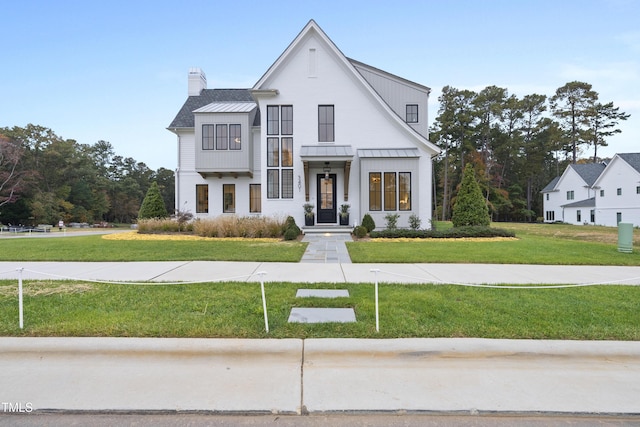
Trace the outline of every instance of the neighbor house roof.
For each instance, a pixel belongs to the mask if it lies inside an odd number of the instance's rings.
[[[189,96],[176,116],[169,126],[169,129],[176,128],[190,128],[194,127],[194,111],[211,104],[230,103],[255,103],[249,89],[205,89],[197,96]]]
[[[565,208],[572,207],[595,207],[595,197],[571,203],[567,204],[561,206]]]
[[[561,177],[559,176],[557,176],[546,186],[541,190],[541,193],[551,192],[554,191],[555,187],[559,181]]]
[[[588,186],[592,186],[597,179],[604,170],[607,164],[601,163],[592,163],[590,164],[574,164],[570,165],[578,174],[585,182]]]
[[[617,155],[624,160],[637,171],[640,172],[640,153],[618,153]]]

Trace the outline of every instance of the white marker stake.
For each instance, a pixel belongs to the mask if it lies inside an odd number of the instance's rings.
[[[23,289],[22,276],[23,268],[19,268],[18,270],[19,274],[19,281],[18,285],[19,297],[19,325],[20,329],[23,329]]]
[[[381,271],[378,269],[371,269],[370,271],[374,273],[375,279],[375,306],[376,328],[376,332],[379,332],[379,314],[378,293],[378,280],[377,273]]]
[[[265,327],[267,334],[269,331],[268,317],[267,310],[266,299],[265,295],[264,282],[264,276],[267,272],[259,272],[257,273],[260,277],[263,308],[265,324]]]

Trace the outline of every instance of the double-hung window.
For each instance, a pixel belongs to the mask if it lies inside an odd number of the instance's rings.
[[[572,190],[566,192],[567,198],[567,200],[574,200],[574,191]]]
[[[334,142],[335,140],[334,110],[334,105],[318,105],[318,142]]]
[[[418,105],[416,104],[407,104],[406,107],[406,122],[409,123],[418,123]]]

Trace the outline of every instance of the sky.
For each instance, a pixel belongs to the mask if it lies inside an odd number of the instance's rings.
[[[319,1],[295,0],[169,1],[125,0],[94,1],[80,0],[0,0],[2,23],[0,27],[0,127],[25,126],[30,123],[50,128],[58,135],[85,145],[108,140],[118,155],[146,163],[152,169],[177,167],[177,137],[166,129],[187,97],[187,74],[190,67],[200,67],[207,74],[208,88],[251,88],[312,18],[346,56],[431,88],[429,114],[431,123],[438,114],[438,99],[444,86],[479,91],[492,84],[520,97],[534,93],[552,96],[559,87],[574,80],[590,83],[603,104],[610,102],[632,116],[618,126],[623,132],[608,139],[609,146],[598,150],[599,157],[640,150],[640,0],[327,0]],[[582,155],[593,156],[592,149]]]

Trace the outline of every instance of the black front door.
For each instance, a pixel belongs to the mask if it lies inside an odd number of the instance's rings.
[[[325,178],[325,174],[317,174],[317,190],[318,200],[317,223],[336,223],[337,214],[336,203],[336,174],[329,174],[327,178]]]

